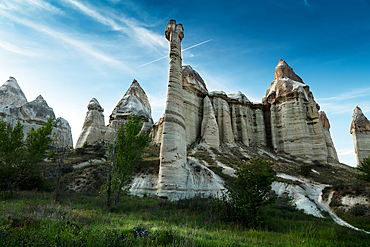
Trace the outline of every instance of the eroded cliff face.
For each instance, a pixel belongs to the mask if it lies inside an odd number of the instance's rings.
[[[354,110],[353,116],[353,120],[351,124],[350,132],[353,136],[353,138],[355,150],[357,160],[357,164],[359,165],[363,159],[369,157],[370,155],[370,122],[363,113],[361,109],[357,106]]]
[[[330,130],[330,124],[325,112],[324,111],[320,111],[319,114],[320,119],[322,124],[325,137],[326,144],[328,153],[328,161],[334,161],[334,162],[338,161],[338,157],[337,154],[333,141],[331,137]]]
[[[36,129],[44,123],[46,123],[49,118],[56,118],[53,110],[40,94],[35,100],[28,102],[24,94],[15,78],[11,77],[0,88],[0,118],[4,121],[15,125],[18,121],[24,126],[23,130],[25,135],[30,131],[32,127]],[[63,147],[72,147],[73,143],[71,131],[68,121],[62,118],[57,118],[58,122],[57,126],[53,128],[53,133],[58,134],[58,146]]]
[[[110,121],[109,125],[105,126],[104,115],[104,111],[97,99],[93,98],[89,101],[88,108],[82,130],[76,145],[76,148],[81,148],[85,142],[92,144],[99,141],[113,142],[116,132],[120,126],[125,124],[129,117],[134,114],[138,115],[140,119],[142,119],[151,126],[152,124],[151,109],[147,95],[138,82],[135,79],[123,97],[118,103],[110,116]]]
[[[310,163],[314,160],[317,160],[324,163],[328,163],[328,148],[326,138],[322,124],[319,117],[319,106],[314,100],[313,95],[308,86],[304,84],[301,78],[295,74],[292,68],[284,61],[280,60],[275,70],[275,79],[270,85],[265,96],[262,100],[265,105],[269,106],[270,116],[271,134],[272,146],[276,152],[282,155],[286,155],[295,157],[299,160]],[[333,153],[331,156],[335,156]]]

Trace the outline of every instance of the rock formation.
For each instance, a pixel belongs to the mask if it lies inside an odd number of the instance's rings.
[[[330,124],[325,112],[324,111],[320,111],[319,114],[320,119],[322,124],[325,138],[328,154],[328,160],[333,161],[338,161],[338,158],[336,150],[333,142],[331,137],[330,130]]]
[[[353,136],[353,138],[355,150],[357,160],[357,164],[359,165],[363,159],[369,157],[370,155],[370,121],[366,118],[361,109],[357,106],[356,106],[355,110],[354,108],[353,120],[351,124],[350,132]]]
[[[27,100],[22,90],[19,86],[15,78],[13,77],[9,77],[9,78],[0,88],[0,100],[1,98],[0,104],[0,108],[2,108],[6,106],[12,106],[19,107],[27,103]]]
[[[128,117],[134,114],[138,115],[138,117],[146,122],[153,123],[151,115],[151,109],[148,98],[145,92],[136,80],[134,80],[129,88],[123,97],[118,103],[115,108],[112,112],[110,116],[109,122],[109,126],[117,131],[119,127],[127,121]]]
[[[15,78],[11,77],[0,88],[0,118],[5,121],[14,125],[19,121],[24,127],[25,136],[33,126],[35,130],[48,120],[48,118],[56,118],[53,110],[47,103],[41,95],[31,102],[28,102],[23,92],[17,82]],[[58,118],[58,126],[53,128],[53,133],[58,134],[59,141],[58,145],[65,148],[65,146],[72,147],[73,145],[71,130],[68,122],[62,118]]]
[[[134,80],[129,88],[110,115],[110,121],[108,126],[105,126],[104,115],[104,110],[99,103],[97,99],[93,98],[90,101],[88,105],[88,111],[86,115],[82,130],[76,145],[76,148],[81,148],[85,142],[92,144],[98,141],[104,141],[111,142],[114,140],[115,134],[119,127],[124,124],[131,115],[135,114],[139,116],[139,118],[145,121],[145,125],[143,127],[145,132],[149,132],[152,124],[151,109],[147,95],[138,82]]]
[[[186,159],[186,152],[188,148],[201,144],[206,148],[220,149],[221,144],[229,146],[242,148],[247,146],[271,148],[283,159],[287,158],[310,163],[318,161],[323,163],[339,161],[330,133],[330,124],[324,112],[319,115],[319,106],[315,101],[312,93],[309,88],[285,61],[280,60],[275,69],[275,79],[271,84],[262,100],[262,104],[250,102],[246,96],[239,91],[233,94],[227,94],[221,91],[209,92],[203,79],[191,66],[181,66],[181,41],[183,37],[183,27],[172,20],[167,24],[166,36],[170,43],[170,70],[165,112],[161,119],[153,126],[151,133],[152,141],[161,145],[160,156],[160,165],[158,179],[154,177],[145,181],[138,177],[134,184],[135,191],[155,191],[155,180],[156,182],[157,195],[166,197],[172,200],[189,196],[197,191],[204,192],[205,188],[202,181],[207,181],[206,172],[199,176],[195,176],[190,164],[195,164],[190,158]],[[217,182],[210,182],[212,186],[207,189],[207,193],[216,194],[223,185]],[[197,164],[199,168],[204,170],[204,166]]]
[[[277,153],[294,157],[302,161],[309,162],[316,160],[325,163],[328,161],[328,150],[322,125],[318,115],[319,106],[314,100],[313,96],[307,85],[303,83],[302,79],[296,75],[291,67],[285,61],[280,60],[275,70],[275,79],[271,84],[267,91],[265,96],[262,101],[265,105],[269,106],[272,146]]]
[[[203,112],[204,112],[203,118],[201,126],[201,135],[202,141],[203,143],[208,145],[211,147],[218,149],[220,144],[219,134],[219,130],[214,111],[210,100],[208,96],[206,96],[204,100],[204,108]]]
[[[186,128],[185,124],[183,100],[182,75],[181,42],[184,36],[182,24],[176,24],[176,20],[170,20],[166,28],[165,34],[167,39],[170,43],[170,67],[167,98],[163,123],[162,142],[160,152],[160,164],[158,184],[158,194],[159,196],[171,198],[178,197],[180,192],[187,189],[185,182],[187,176],[187,172],[184,166],[186,163]]]
[[[88,104],[88,111],[86,115],[82,130],[80,134],[79,138],[76,144],[76,148],[80,148],[86,143],[91,144],[101,140],[114,140],[114,133],[113,129],[109,128],[110,127],[105,126],[104,115],[103,116],[104,109],[100,105],[98,101],[93,97]]]

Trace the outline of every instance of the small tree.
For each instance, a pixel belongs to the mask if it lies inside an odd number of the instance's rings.
[[[24,141],[23,125],[18,122],[14,127],[10,124],[0,120],[0,176],[1,190],[7,191],[12,194],[16,186],[24,189],[38,187],[38,183],[42,180],[39,165],[41,159],[44,155],[46,150],[49,146],[52,139],[51,137],[52,125],[53,120],[50,119],[36,130],[32,127],[27,136],[26,141]]]
[[[132,179],[132,175],[135,167],[140,161],[142,152],[149,142],[149,137],[147,134],[140,132],[143,122],[143,121],[139,119],[137,115],[131,115],[123,127],[121,126],[117,132],[114,142],[110,145],[109,150],[110,167],[106,185],[105,188],[107,195],[107,206],[109,211],[111,209],[112,201],[112,195],[114,195],[115,205],[118,206],[121,194],[123,190],[127,189]]]
[[[24,155],[24,146],[23,137],[24,139],[23,126],[18,122],[13,128],[11,124],[0,120],[0,176],[1,190],[9,192],[12,197],[15,184],[17,180],[20,169],[20,164]]]
[[[272,163],[261,159],[252,159],[249,165],[236,169],[236,177],[233,184],[226,193],[224,193],[220,199],[216,199],[216,212],[220,215],[221,219],[231,221],[238,221],[249,226],[255,226],[262,222],[262,207],[271,202],[268,197],[271,187],[272,182],[275,180],[275,173],[271,167]]]
[[[358,170],[362,172],[362,173],[358,175],[358,178],[367,182],[370,182],[370,156],[366,158],[365,158],[360,162],[362,163],[358,166]]]

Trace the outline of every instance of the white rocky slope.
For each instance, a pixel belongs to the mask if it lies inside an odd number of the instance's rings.
[[[40,94],[35,100],[28,102],[23,92],[14,77],[10,77],[8,81],[3,84],[0,88],[0,119],[13,125],[19,122],[24,126],[24,131],[25,135],[29,132],[31,128],[37,129],[50,118],[56,118],[53,110]],[[71,131],[68,121],[62,118],[58,118],[58,125],[52,129],[58,136],[58,146],[64,146],[72,147],[73,143]]]
[[[317,217],[324,218],[321,212],[327,212],[336,223],[343,226],[356,230],[365,232],[370,234],[370,232],[365,231],[353,226],[341,219],[330,209],[329,205],[331,201],[331,196],[325,203],[322,199],[322,193],[323,189],[329,185],[322,184],[310,181],[305,178],[293,176],[282,173],[278,173],[277,176],[288,180],[301,182],[299,185],[290,184],[282,182],[274,182],[272,185],[272,189],[278,196],[282,196],[287,195],[292,199],[292,203],[299,209],[303,209],[305,213],[313,215]]]

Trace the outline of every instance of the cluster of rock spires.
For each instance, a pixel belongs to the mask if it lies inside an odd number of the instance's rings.
[[[369,157],[370,155],[370,121],[366,118],[361,109],[357,106],[354,110],[353,116],[353,120],[351,124],[350,132],[353,136],[354,145],[356,156],[358,166],[359,165],[363,159]]]
[[[182,192],[191,189],[202,191],[193,179],[189,179],[192,161],[186,157],[187,148],[193,143],[200,139],[200,143],[218,149],[220,144],[232,145],[236,142],[241,142],[247,146],[263,146],[273,148],[277,154],[308,163],[318,161],[322,163],[333,162],[338,162],[337,154],[329,132],[330,125],[325,113],[319,111],[319,106],[315,101],[312,93],[309,88],[285,61],[280,60],[275,69],[275,79],[271,84],[262,100],[262,104],[251,103],[246,96],[240,92],[230,94],[220,91],[208,92],[205,83],[198,73],[189,66],[182,66],[181,51],[181,42],[184,36],[182,25],[172,20],[168,23],[165,34],[170,44],[170,71],[166,106],[164,115],[154,127],[152,132],[153,140],[161,144],[160,157],[160,168],[157,186],[157,195],[174,199],[180,196]],[[216,182],[214,188],[206,188],[211,193],[219,187]],[[213,183],[210,179],[208,179],[209,183]]]
[[[13,125],[13,126],[19,121],[24,127],[25,136],[32,128],[37,129],[50,118],[56,118],[53,110],[40,94],[35,100],[28,102],[16,79],[11,76],[0,88],[0,119]],[[57,119],[58,121],[58,126],[53,128],[53,133],[56,133],[58,137],[58,141],[57,145],[61,147],[73,147],[73,144],[71,130],[68,121],[61,117]]]
[[[89,101],[88,108],[82,130],[76,144],[76,148],[81,148],[86,143],[92,144],[99,141],[104,141],[111,142],[114,140],[115,134],[119,127],[125,123],[131,115],[136,114],[140,119],[144,120],[150,128],[153,123],[151,115],[151,107],[147,95],[135,79],[123,97],[118,103],[110,116],[109,123],[106,127],[104,119],[104,110],[100,105],[97,99],[93,98]]]
[[[219,91],[210,92],[201,76],[190,65],[182,66],[181,51],[181,42],[184,37],[184,27],[171,19],[166,28],[165,35],[170,44],[170,69],[165,112],[161,119],[154,125],[151,115],[151,109],[147,95],[135,79],[130,87],[111,113],[108,125],[105,125],[103,110],[97,99],[92,98],[89,103],[83,127],[75,148],[80,148],[86,143],[92,144],[99,141],[113,142],[118,127],[125,124],[130,115],[136,114],[145,121],[142,131],[150,132],[153,142],[161,145],[159,173],[145,177],[135,178],[131,191],[138,194],[147,192],[173,200],[201,193],[215,194],[224,188],[223,180],[208,168],[187,157],[187,148],[194,144],[217,149],[222,145],[233,146],[238,143],[245,145],[271,148],[280,156],[308,163],[315,162],[338,162],[338,157],[330,133],[330,124],[326,115],[315,101],[310,89],[285,61],[280,60],[275,69],[275,79],[270,85],[261,103],[252,103],[241,91],[231,94]],[[14,123],[18,121],[25,125],[25,133],[32,127],[37,128],[50,117],[56,118],[54,113],[41,96],[29,103],[15,79],[11,77],[0,89],[0,117],[8,122]],[[370,155],[370,122],[363,114],[360,108],[356,107],[350,132],[353,136],[358,162]],[[72,146],[72,138],[70,128],[67,121],[60,117],[60,127],[53,129],[63,134],[65,141],[64,145]]]
[[[191,66],[182,66],[181,51],[181,42],[184,37],[184,30],[182,25],[171,19],[164,34],[170,43],[170,69],[165,112],[163,116],[156,124],[152,125],[150,105],[145,92],[135,80],[111,114],[109,123],[106,127],[104,123],[103,109],[95,98],[90,101],[84,125],[76,147],[81,147],[85,142],[93,143],[99,140],[113,141],[115,132],[120,125],[125,123],[129,115],[136,114],[147,122],[145,129],[151,131],[152,141],[161,146],[159,174],[144,179],[135,178],[132,191],[139,193],[149,191],[159,196],[174,199],[191,196],[201,192],[214,194],[224,187],[222,180],[210,170],[187,157],[187,148],[195,143],[218,149],[221,144],[232,146],[237,142],[241,142],[246,146],[262,146],[272,148],[278,155],[309,163],[318,161],[322,163],[338,162],[337,154],[331,137],[329,120],[324,112],[319,112],[320,107],[315,101],[312,93],[309,88],[285,61],[280,60],[275,69],[275,79],[270,85],[261,103],[253,103],[240,91],[230,95],[220,91],[209,92],[203,79]]]

